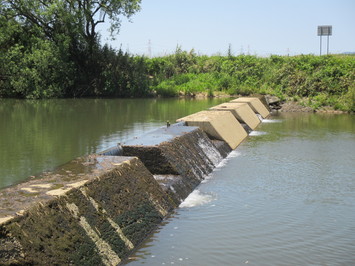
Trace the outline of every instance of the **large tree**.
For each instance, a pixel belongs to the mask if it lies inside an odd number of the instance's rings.
[[[129,19],[136,12],[140,10],[141,0],[0,0],[0,96],[40,98],[61,96],[72,97],[102,95],[106,90],[111,76],[125,76],[117,69],[113,69],[110,63],[105,58],[105,49],[100,45],[98,35],[98,25],[106,22],[110,27],[111,33],[119,33],[121,22],[124,17]],[[122,86],[121,90],[130,90],[129,86]],[[117,91],[117,83],[113,88]]]
[[[100,23],[109,22],[111,34],[118,33],[121,23],[123,17],[129,18],[135,13],[140,10],[140,6],[141,0],[30,0],[2,0],[0,6],[0,16],[4,16],[8,18],[14,18],[19,22],[25,24],[31,24],[42,29],[44,35],[51,40],[58,41],[56,37],[61,34],[65,34],[82,41],[87,45],[87,48],[91,49],[97,40],[97,27]]]

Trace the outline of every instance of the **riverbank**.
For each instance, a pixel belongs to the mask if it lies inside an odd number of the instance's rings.
[[[221,94],[246,96],[257,94],[277,96],[283,102],[298,102],[301,106],[309,107],[313,110],[330,109],[347,112],[355,111],[355,56],[333,55],[325,56],[303,55],[290,57],[286,56],[272,56],[265,58],[247,55],[233,56],[197,56],[192,52],[177,51],[175,55],[150,59],[152,83],[151,88],[154,95],[167,96],[196,95],[203,94],[211,97],[215,96],[220,97]]]
[[[307,105],[313,101],[309,98],[304,98],[298,101],[294,100],[295,99],[281,100],[279,97],[271,95],[264,95],[269,105],[271,110],[275,111],[284,112],[304,112],[327,113],[339,114],[350,113],[355,113],[352,111],[347,111],[337,110],[331,106],[322,106],[317,108]],[[182,93],[179,94],[179,98],[192,98],[196,99],[217,98],[237,98],[243,95],[230,95],[225,93],[219,92],[212,96],[207,93],[209,92],[203,92],[195,94],[185,95]],[[249,96],[254,96],[258,94],[256,94],[246,95]]]
[[[127,54],[103,47],[99,67],[86,83],[78,77],[71,79],[71,75],[65,75],[66,79],[70,78],[70,85],[62,82],[46,82],[54,79],[46,76],[52,74],[46,72],[45,75],[21,75],[21,71],[16,71],[12,74],[10,68],[0,70],[0,97],[25,98],[33,99],[44,98],[80,98],[87,97],[104,98],[185,97],[231,97],[237,95],[246,96],[254,94],[271,95],[276,96],[282,101],[298,102],[303,106],[316,110],[355,112],[355,55],[337,55],[317,56],[313,55],[281,56],[260,57],[248,55],[229,55],[225,56],[219,55],[211,56],[197,55],[194,51],[186,52],[178,48],[174,54],[152,58]],[[29,69],[36,73],[46,68],[34,65],[27,68],[17,64],[22,69]],[[34,76],[39,80],[32,81]]]

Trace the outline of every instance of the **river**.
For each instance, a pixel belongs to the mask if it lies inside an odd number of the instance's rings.
[[[326,115],[298,113],[294,114],[277,114],[266,120],[235,150],[215,170],[131,257],[130,265],[245,265],[354,265],[355,258],[355,115]],[[123,141],[173,121],[178,118],[204,109],[224,101],[224,99],[205,100],[163,99],[97,99],[29,101],[0,99],[0,187],[8,186],[22,181],[32,175],[51,169],[76,157],[101,151]]]
[[[24,100],[0,99],[0,188],[8,186],[22,181],[33,175],[50,170],[77,157],[102,151],[113,146],[120,142],[161,126],[165,125],[168,119],[172,124],[176,119],[218,104],[227,100],[224,99],[206,99],[202,100],[184,99],[64,99],[42,100]]]
[[[299,113],[276,115],[265,121],[203,182],[171,216],[142,246],[132,257],[129,266],[140,265],[318,265],[355,265],[355,115],[323,115]]]

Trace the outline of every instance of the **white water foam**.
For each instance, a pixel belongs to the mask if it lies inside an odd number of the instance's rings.
[[[263,117],[259,114],[256,113],[256,116],[260,119],[258,120],[263,121]]]
[[[267,133],[268,132],[258,131],[254,131],[250,132],[249,136],[257,136],[266,135]]]
[[[279,123],[283,121],[279,119],[278,119],[264,119],[263,118],[262,123]]]
[[[215,168],[213,172],[212,172],[204,178],[205,179],[201,181],[201,184],[207,183],[208,181],[212,179],[214,175],[213,176],[214,171],[218,171],[219,170]]]
[[[196,189],[181,203],[179,207],[182,208],[189,208],[203,205],[208,203],[215,199],[214,195],[203,193]]]
[[[218,165],[219,162],[223,159],[218,150],[212,145],[203,139],[199,139],[198,142],[198,144],[199,146],[206,155],[212,162],[214,166]]]
[[[230,153],[229,154],[226,159],[229,160],[227,159],[232,158],[240,156],[241,154],[239,151],[235,150],[234,150]]]

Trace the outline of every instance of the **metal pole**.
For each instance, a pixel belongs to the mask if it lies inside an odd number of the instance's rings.
[[[322,53],[322,37],[320,34],[320,57]]]
[[[327,37],[327,56],[329,53],[329,34]]]

